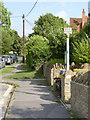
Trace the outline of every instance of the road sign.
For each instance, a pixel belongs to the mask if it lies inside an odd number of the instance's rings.
[[[64,33],[67,34],[72,34],[72,28],[68,27],[66,28],[64,28]]]
[[[64,33],[67,34],[67,47],[66,54],[66,58],[67,70],[69,70],[69,34],[72,34],[72,28],[68,27],[66,28],[64,28]]]

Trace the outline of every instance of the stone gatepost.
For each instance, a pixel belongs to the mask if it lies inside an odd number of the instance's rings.
[[[54,75],[53,77],[54,73],[54,68],[51,68],[51,86],[55,85],[54,84]]]
[[[67,102],[65,103],[69,103],[70,102],[71,94],[71,78],[74,74],[75,76],[75,73],[73,71],[69,70],[67,71],[66,71],[61,80],[61,98],[64,103]]]

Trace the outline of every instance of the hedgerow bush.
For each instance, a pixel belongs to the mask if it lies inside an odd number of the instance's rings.
[[[48,43],[49,43],[48,39],[47,39],[44,37],[38,35],[34,35],[34,36],[29,38],[29,40],[26,44],[26,46],[25,46],[27,51],[26,62],[30,67],[33,66],[37,67],[45,61],[48,60],[49,56],[50,57],[49,47]]]
[[[64,59],[50,59],[49,63],[63,63],[64,65]]]
[[[72,43],[73,47],[72,55],[73,55],[74,62],[78,63],[76,64],[90,63],[90,38],[86,37],[87,38],[83,38],[80,40],[74,41],[74,43]]]

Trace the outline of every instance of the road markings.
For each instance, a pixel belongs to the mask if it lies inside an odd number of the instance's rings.
[[[13,86],[10,85],[6,92],[4,93],[3,97],[7,97],[10,93],[13,87]]]

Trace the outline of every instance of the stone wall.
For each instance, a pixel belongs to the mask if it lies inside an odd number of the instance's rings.
[[[49,83],[49,85],[53,86],[54,84],[54,78],[56,78],[60,77],[60,71],[63,69],[65,69],[63,65],[61,64],[56,63],[54,64],[48,63],[50,62],[45,62],[43,65],[43,75],[45,76]]]
[[[89,107],[88,102],[89,102],[88,99],[90,99],[88,97],[88,91],[89,93],[90,94],[90,93],[89,90],[90,92],[90,87],[82,84],[78,83],[72,81],[71,84],[71,90],[72,88],[71,95],[71,108],[72,110],[78,117],[83,118],[88,118],[88,114],[89,116],[88,111],[89,111],[88,108]],[[90,95],[89,95],[89,96],[90,98]]]
[[[46,61],[43,65],[43,72],[44,78],[45,76],[48,81],[49,85],[51,84],[51,80],[52,76],[51,78],[51,73],[53,66],[47,62]]]
[[[67,71],[66,71],[61,80],[61,98],[64,103],[69,103],[71,98],[71,77],[75,75],[75,73],[73,71],[69,70]]]
[[[83,71],[79,71],[73,78],[72,76],[71,87],[71,108],[74,113],[80,118],[88,118],[89,112],[88,114],[90,107],[90,71],[86,71],[82,70]]]

